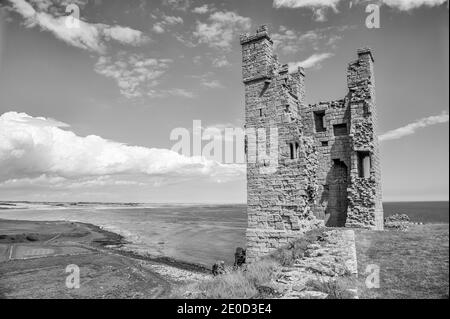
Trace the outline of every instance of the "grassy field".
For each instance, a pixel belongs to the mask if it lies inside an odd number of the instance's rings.
[[[409,232],[390,231],[380,232],[361,230],[356,230],[356,241],[359,279],[345,276],[329,283],[317,282],[309,282],[308,286],[313,290],[327,293],[331,299],[346,299],[351,297],[346,289],[357,287],[359,298],[364,299],[428,299],[449,298],[449,224],[445,225],[430,225],[412,226]],[[221,276],[191,285],[182,287],[173,297],[180,298],[204,298],[208,299],[223,298],[245,299],[252,298],[276,298],[277,294],[272,292],[270,283],[274,278],[275,270],[282,266],[290,266],[296,258],[302,256],[307,246],[316,240],[323,230],[317,230],[308,233],[290,246],[279,250],[259,262],[249,265],[247,271],[237,270]],[[368,289],[365,283],[367,277],[365,273],[368,265],[377,265],[380,270],[380,289]]]
[[[449,298],[449,224],[444,225],[430,225],[412,226],[409,232],[380,232],[356,231],[356,237],[358,264],[358,271],[360,275],[360,298],[408,299],[439,298]],[[380,269],[380,289],[367,289],[365,285],[366,276],[365,272],[368,265],[378,265]]]

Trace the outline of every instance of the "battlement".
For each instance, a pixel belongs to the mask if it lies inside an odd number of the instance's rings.
[[[252,35],[246,34],[242,34],[240,37],[240,41],[241,45],[243,45],[258,41],[262,39],[266,39],[267,40],[273,44],[273,41],[269,35],[267,25],[263,25],[257,29],[256,34]]]
[[[370,56],[371,59],[374,64],[375,60],[371,49],[367,47],[365,47],[357,50],[357,53],[360,59],[367,55]]]
[[[382,229],[383,212],[381,194],[381,169],[377,133],[375,93],[374,60],[372,51],[367,48],[357,50],[358,59],[350,63],[347,70],[348,93],[342,99],[306,106],[305,71],[302,67],[291,73],[287,64],[281,64],[274,52],[274,45],[266,26],[261,26],[254,35],[245,34],[241,36],[243,81],[245,86],[245,101],[246,127],[256,132],[271,132],[275,130],[277,134],[267,139],[259,133],[251,138],[253,142],[248,145],[249,151],[263,157],[263,161],[247,161],[248,201],[247,205],[249,226],[247,233],[248,249],[248,260],[253,260],[281,246],[310,229],[325,225],[333,227],[359,227],[371,229]],[[274,168],[267,173],[266,166]],[[270,150],[270,155],[264,150]]]

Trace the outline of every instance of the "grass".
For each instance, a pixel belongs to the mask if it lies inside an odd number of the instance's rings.
[[[186,290],[194,293],[188,298],[205,299],[247,299],[256,298],[260,295],[261,287],[267,286],[274,277],[279,264],[270,259],[267,259],[247,266],[246,268],[235,270],[229,273],[185,287],[182,287],[172,295],[175,298],[184,298]]]
[[[324,233],[324,229],[319,229],[310,231],[296,241],[286,246],[277,250],[269,256],[249,265],[244,268],[235,270],[223,275],[188,286],[182,287],[176,291],[173,296],[175,298],[182,298],[186,297],[186,290],[191,292],[189,298],[218,299],[240,299],[263,298],[271,298],[276,296],[276,292],[270,284],[277,274],[277,270],[282,266],[292,266],[295,260],[303,256],[309,244],[316,242]]]
[[[393,231],[377,232],[362,230],[355,230],[359,275],[357,280],[349,274],[327,282],[315,280],[309,281],[306,286],[312,290],[327,293],[329,299],[344,299],[353,298],[353,294],[348,289],[358,287],[358,296],[363,299],[381,298],[388,299],[449,298],[449,224],[446,225],[434,225],[412,226],[409,232],[401,232]],[[296,259],[303,256],[308,245],[317,241],[323,234],[326,229],[318,229],[307,233],[300,239],[257,262],[250,265],[245,269],[239,269],[215,278],[179,288],[172,297],[179,298],[231,299],[270,298],[277,297],[271,286],[271,282],[277,275],[277,270],[282,266],[291,267]],[[365,284],[366,277],[365,272],[368,265],[376,265],[380,267],[380,289],[368,289]],[[186,296],[186,291],[192,292]]]
[[[449,224],[445,225],[434,225],[412,226],[409,232],[397,232],[393,231],[383,232],[357,231],[356,235],[358,266],[360,282],[360,298],[409,299],[426,299],[449,298]],[[365,285],[367,265],[376,265],[380,267],[380,289],[367,289]]]

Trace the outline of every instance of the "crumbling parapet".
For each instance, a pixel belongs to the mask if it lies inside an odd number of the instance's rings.
[[[346,227],[361,227],[379,230],[383,229],[383,217],[381,175],[381,167],[377,129],[377,115],[375,89],[374,58],[370,48],[358,49],[358,60],[349,64],[347,77],[348,79],[351,126],[350,134],[352,149],[351,187],[349,191],[349,206]]]

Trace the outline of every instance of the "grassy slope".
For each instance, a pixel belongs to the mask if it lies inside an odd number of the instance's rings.
[[[360,298],[386,298],[390,299],[409,298],[449,298],[449,224],[446,225],[435,225],[413,226],[408,233],[396,232],[379,232],[357,231],[356,235],[359,273],[360,275],[361,287],[364,287],[366,265],[375,264],[381,268],[381,278],[380,289],[370,289],[360,288]]]

